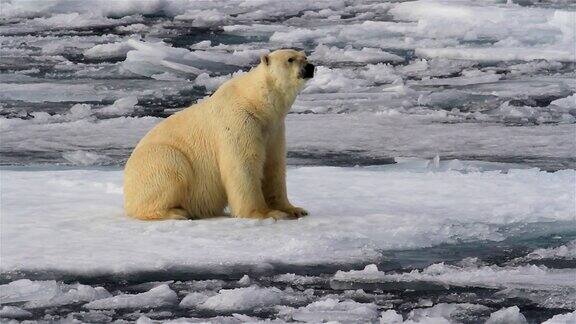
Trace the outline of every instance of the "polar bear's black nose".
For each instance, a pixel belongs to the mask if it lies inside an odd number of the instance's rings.
[[[314,74],[315,67],[313,64],[309,63],[307,63],[304,68],[303,79],[313,78]]]

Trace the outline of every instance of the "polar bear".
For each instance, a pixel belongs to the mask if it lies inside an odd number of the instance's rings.
[[[198,219],[224,215],[224,209],[228,204],[232,216],[241,218],[272,219],[298,218],[307,215],[307,211],[292,204],[288,201],[285,177],[286,162],[285,137],[285,117],[306,80],[313,77],[315,66],[308,62],[304,53],[284,48],[262,56],[259,64],[247,73],[227,81],[208,98],[169,117],[157,125],[141,139],[126,163],[124,178],[124,204],[127,215],[141,220]]]

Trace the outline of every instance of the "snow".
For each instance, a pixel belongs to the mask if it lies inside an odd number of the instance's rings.
[[[574,215],[574,171],[543,172],[535,169],[479,172],[462,164],[455,170],[445,169],[450,163],[439,162],[430,170],[425,163],[409,159],[398,164],[375,168],[302,167],[288,170],[288,188],[293,201],[309,210],[312,216],[295,221],[255,221],[225,218],[199,222],[140,222],[124,217],[122,206],[122,171],[94,170],[46,170],[40,171],[2,170],[2,238],[11,243],[3,247],[2,272],[49,269],[77,273],[127,273],[133,271],[150,271],[176,267],[222,271],[232,264],[247,265],[263,271],[274,267],[274,263],[289,260],[294,264],[340,264],[377,261],[381,250],[425,247],[465,240],[501,240],[510,235],[498,229],[505,224],[522,232],[523,224],[543,222],[572,222]],[[478,273],[488,280],[493,272],[513,279],[522,274],[548,284],[561,282],[570,272],[528,267],[513,271],[489,267],[465,270],[461,280],[467,280],[466,273]],[[439,277],[425,271],[412,276],[457,280],[459,269],[437,265],[445,273]],[[412,197],[418,197],[419,203],[414,205]],[[62,234],[53,236],[54,230]]]
[[[111,297],[95,300],[83,306],[89,309],[113,309],[136,308],[141,309],[150,308],[154,308],[163,306],[176,304],[178,300],[176,293],[165,284],[154,288],[146,292],[132,295],[126,294],[122,294]]]
[[[504,308],[491,314],[489,318],[485,324],[526,324],[528,323],[525,317],[520,312],[519,308],[517,306],[513,306],[508,308]]]

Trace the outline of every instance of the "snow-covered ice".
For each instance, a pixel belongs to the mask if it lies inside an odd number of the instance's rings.
[[[346,272],[338,271],[333,280],[342,281],[381,282],[395,282],[428,281],[442,285],[451,286],[473,286],[493,288],[528,288],[545,290],[557,288],[567,288],[571,290],[576,290],[576,283],[571,280],[576,275],[576,271],[569,269],[549,269],[544,266],[537,266],[533,265],[507,268],[495,266],[477,266],[463,267],[447,265],[443,263],[438,263],[421,270],[416,270],[406,273],[393,273],[389,274],[378,271],[375,265],[369,265],[363,270]]]
[[[359,303],[352,300],[345,300],[341,301],[329,298],[311,303],[307,306],[295,309],[291,308],[285,308],[280,312],[280,316],[288,318],[296,321],[312,323],[329,322],[334,321],[344,323],[373,322],[379,316],[376,305],[368,303]]]
[[[207,298],[196,306],[202,309],[208,309],[217,311],[232,312],[245,311],[257,309],[269,308],[277,305],[294,304],[300,304],[310,299],[304,294],[298,294],[288,291],[282,291],[275,287],[269,288],[264,288],[256,286],[250,286],[233,289],[226,289],[220,290],[217,294]],[[196,295],[187,295],[188,302],[183,301],[184,305],[190,305],[192,298],[196,299]]]
[[[498,311],[491,314],[486,324],[525,324],[527,323],[526,319],[520,312],[519,308],[516,305],[511,307],[502,309]]]
[[[70,131],[70,126],[59,117],[76,104],[91,105],[92,114],[81,117],[95,123],[94,119],[122,119],[102,127],[121,127],[108,131],[118,134],[111,145],[102,145],[86,135],[77,137],[82,143],[70,151],[83,150],[111,157],[106,164],[121,164],[133,146],[132,129],[140,136],[148,129],[125,125],[123,117],[164,117],[211,93],[230,76],[241,73],[257,62],[260,55],[276,47],[296,46],[303,49],[318,67],[316,78],[311,81],[295,105],[294,112],[303,114],[293,117],[302,127],[296,133],[306,137],[315,136],[317,128],[329,130],[373,140],[364,152],[351,153],[356,159],[368,155],[382,159],[401,155],[427,158],[443,153],[449,158],[470,158],[494,161],[513,160],[526,151],[532,165],[554,170],[574,166],[575,141],[572,136],[576,113],[574,71],[574,6],[566,1],[543,2],[533,1],[492,1],[488,2],[427,0],[402,2],[353,1],[300,1],[296,3],[249,1],[220,2],[160,1],[94,1],[89,9],[69,1],[57,0],[47,2],[14,0],[2,4],[1,16],[11,23],[0,26],[0,41],[6,73],[0,73],[0,105],[3,164],[54,163],[73,163],[63,157],[63,148],[73,144],[58,135]],[[417,137],[437,136],[430,128],[440,128],[443,135],[454,130],[462,136],[461,126],[473,128],[468,138],[448,149],[414,147],[415,140],[406,141],[399,132],[405,128],[409,134],[421,129]],[[545,124],[547,129],[524,127],[512,133],[543,132],[552,137],[545,145],[531,145],[532,137],[521,143],[507,141],[510,131],[502,125],[532,126]],[[380,116],[395,117],[390,123],[401,126],[388,132],[375,131],[367,136],[364,130],[379,126],[365,123]],[[388,134],[399,134],[403,144],[387,151],[375,144],[389,142]],[[360,126],[351,127],[345,122],[333,124],[339,117],[354,119],[358,113],[367,113]],[[4,128],[15,118],[26,119],[17,135]],[[355,136],[353,141],[339,138],[338,143],[350,143],[345,148],[364,146]],[[323,140],[322,146],[332,154],[334,141]],[[48,149],[38,133],[53,138]],[[483,128],[488,121],[498,133]],[[485,143],[482,134],[489,134],[490,143]],[[24,135],[25,142],[17,144],[19,135]],[[40,124],[50,121],[50,131]],[[430,142],[443,143],[434,137]],[[135,119],[134,124],[147,123]],[[45,113],[56,116],[48,119]]]
[[[53,280],[47,281],[33,281],[26,279],[22,279],[0,286],[0,304],[19,302],[27,302],[22,306],[27,309],[41,308],[66,305],[91,301],[109,297],[111,296],[109,292],[102,287],[93,287],[88,285],[76,284],[69,285],[60,283]]]
[[[307,208],[314,216],[291,222],[251,221],[223,218],[200,222],[174,222],[144,223],[125,218],[122,207],[122,171],[93,170],[45,171],[2,170],[2,238],[11,243],[3,247],[2,271],[31,271],[44,269],[80,273],[120,273],[181,267],[201,270],[224,271],[226,267],[234,264],[251,265],[264,271],[277,263],[308,264],[370,262],[379,260],[379,250],[426,247],[444,243],[475,240],[502,240],[516,233],[502,231],[502,226],[510,226],[520,231],[527,223],[554,222],[573,224],[575,211],[573,201],[576,175],[572,169],[550,173],[534,169],[478,172],[457,169],[436,172],[410,161],[379,168],[347,168],[309,167],[290,169],[288,176],[288,187],[294,202]]]
[[[93,309],[114,309],[131,308],[142,309],[170,305],[177,303],[178,299],[176,293],[166,285],[160,285],[160,286],[153,288],[149,291],[143,293],[131,295],[125,294],[118,295],[111,297],[98,299],[84,305],[86,308]]]
[[[576,322],[576,311],[573,311],[575,312],[565,314],[561,314],[553,316],[552,318],[542,323],[545,324],[567,324],[571,323]]]

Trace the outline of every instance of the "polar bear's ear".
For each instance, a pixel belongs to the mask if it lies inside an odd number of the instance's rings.
[[[266,65],[269,65],[270,61],[270,58],[268,54],[265,54],[261,56],[261,62]]]

